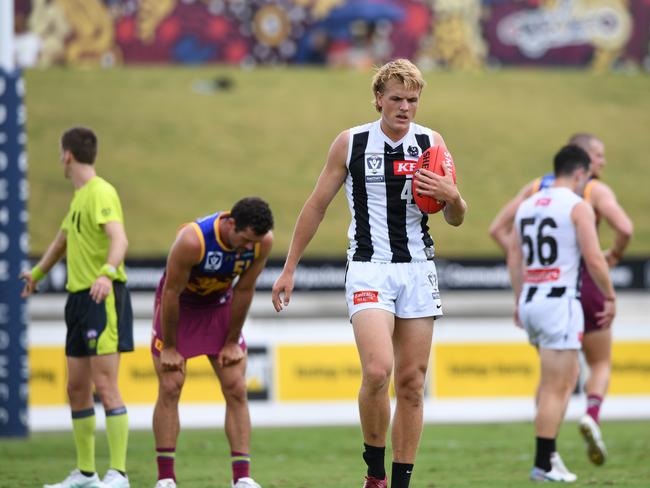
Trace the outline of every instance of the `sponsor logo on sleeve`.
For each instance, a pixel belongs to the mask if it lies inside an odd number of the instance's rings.
[[[353,293],[353,301],[354,305],[365,303],[378,303],[378,291],[370,290],[364,290],[362,291],[358,291]]]

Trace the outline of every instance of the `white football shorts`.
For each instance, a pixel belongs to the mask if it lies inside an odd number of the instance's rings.
[[[345,284],[346,290],[346,299],[350,320],[355,313],[362,310],[376,308],[386,310],[400,318],[417,318],[443,315],[442,310],[435,265],[433,261],[424,261],[405,263],[387,263],[348,261]]]
[[[528,335],[530,343],[536,346],[549,349],[562,350],[580,349],[581,345],[584,327],[584,315],[579,299],[573,296],[547,297],[540,293],[536,295],[542,295],[527,302],[525,301],[524,292],[519,303],[519,318]]]

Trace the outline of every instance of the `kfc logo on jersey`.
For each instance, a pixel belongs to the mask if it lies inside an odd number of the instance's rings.
[[[381,171],[383,174],[383,157],[379,155],[371,155],[366,158],[366,166],[367,170],[366,173],[371,172],[369,173],[376,174]]]
[[[365,303],[378,303],[378,291],[370,290],[364,290],[362,291],[358,291],[353,293],[353,301],[354,305]]]
[[[223,261],[223,256],[222,252],[216,251],[211,251],[207,253],[204,268],[205,271],[214,271],[218,270],[221,266]]]
[[[416,161],[393,161],[393,169],[394,175],[412,176],[414,170],[417,163]]]
[[[412,157],[418,157],[419,153],[419,148],[416,146],[409,146],[407,150],[408,154]]]

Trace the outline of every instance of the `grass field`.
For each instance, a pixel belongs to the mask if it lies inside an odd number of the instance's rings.
[[[274,256],[285,256],[295,220],[321,169],[330,143],[341,130],[379,117],[371,106],[370,73],[317,69],[262,69],[250,71],[218,67],[135,67],[107,70],[59,69],[26,71],[32,254],[41,254],[54,235],[67,208],[72,191],[58,164],[58,140],[62,129],[81,124],[95,128],[100,137],[99,172],[116,185],[122,197],[132,257],[165,255],[180,223],[228,206],[243,195],[257,194],[269,199],[277,219]],[[646,216],[649,200],[646,186],[650,180],[647,150],[650,121],[650,81],[647,76],[597,75],[576,71],[507,70],[472,74],[429,73],[416,121],[442,132],[456,160],[460,188],[470,207],[466,222],[460,229],[441,224],[441,216],[433,216],[431,229],[441,257],[498,255],[498,250],[486,234],[494,214],[523,184],[551,168],[552,155],[575,131],[590,131],[600,135],[606,143],[610,163],[604,175],[637,225],[629,253],[646,256],[650,249],[650,220]],[[342,191],[337,197],[307,253],[312,256],[343,256],[347,244],[345,234],[350,218]],[[207,95],[192,90],[195,82],[226,75],[233,79],[234,89]]]
[[[411,484],[412,488],[474,487],[491,488],[532,486],[527,477],[533,455],[534,443],[532,423],[512,423],[508,424],[447,425],[429,425],[425,428]],[[361,486],[364,468],[360,453],[361,443],[359,429],[351,427],[325,427],[321,428],[261,428],[253,430],[253,449],[252,474],[264,488],[353,488]],[[610,453],[607,463],[601,467],[592,466],[587,459],[575,422],[564,425],[557,445],[565,462],[579,477],[574,486],[648,487],[650,483],[650,465],[647,460],[650,449],[650,422],[604,422],[603,431]],[[26,441],[14,440],[0,442],[1,487],[14,488],[39,486],[66,476],[75,459],[71,433],[39,433]],[[179,486],[201,488],[229,486],[230,471],[227,444],[223,430],[188,430],[181,433],[176,457]],[[128,466],[132,488],[154,487],[156,471],[152,433],[139,431],[131,433]],[[103,472],[107,467],[107,447],[103,433],[99,433],[97,444],[98,469]]]

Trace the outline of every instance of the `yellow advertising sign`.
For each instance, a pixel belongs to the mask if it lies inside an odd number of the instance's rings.
[[[619,394],[646,395],[650,394],[650,342],[615,342],[612,348],[612,372],[609,390],[609,394]]]
[[[276,348],[278,400],[283,401],[337,400],[356,400],[361,380],[361,369],[356,348],[353,344],[345,345],[281,345]]]
[[[453,343],[434,345],[433,351],[432,391],[435,397],[441,398],[460,397],[521,397],[534,395],[539,376],[539,361],[535,349],[527,344]]]
[[[66,384],[66,360],[64,350],[61,346],[52,347],[37,346],[30,348],[29,354],[31,375],[30,384],[30,405],[59,405],[67,403]],[[151,404],[155,402],[157,397],[158,385],[149,347],[136,347],[134,352],[121,355],[119,382],[122,395],[127,405],[140,403]],[[208,360],[204,356],[188,361],[186,378],[181,400],[183,402],[220,403],[224,401],[217,378]]]
[[[149,347],[138,347],[133,353],[123,354],[120,366],[120,388],[126,403],[154,403],[157,397],[158,384]],[[185,383],[182,391],[181,402],[220,403],[224,401],[217,378],[207,358],[202,356],[188,360]]]
[[[66,359],[63,348],[58,346],[29,347],[30,378],[29,383],[29,402],[31,406],[46,405],[59,405],[67,403],[66,382],[67,382],[66,363]]]

